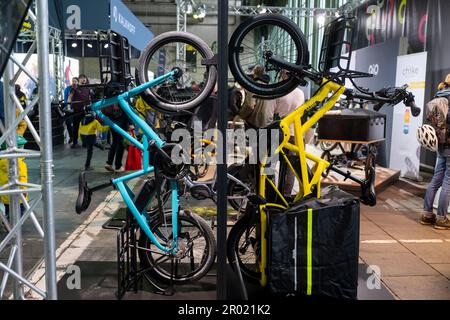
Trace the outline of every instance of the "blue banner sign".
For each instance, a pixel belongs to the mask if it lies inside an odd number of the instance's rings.
[[[50,25],[62,30],[106,30],[110,29],[127,38],[132,46],[141,51],[143,50],[153,37],[153,33],[119,0],[60,0],[56,1],[49,1],[49,7]]]
[[[152,40],[153,36],[152,32],[119,0],[110,0],[110,15],[111,29],[128,39],[130,44],[137,49],[141,51],[145,48],[148,43]]]

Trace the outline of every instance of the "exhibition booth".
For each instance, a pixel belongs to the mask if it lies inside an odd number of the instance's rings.
[[[124,299],[203,299],[238,300],[328,298],[341,300],[394,299],[399,296],[377,268],[388,260],[380,255],[366,259],[369,245],[392,245],[397,251],[399,246],[427,242],[447,245],[444,234],[428,230],[428,239],[415,239],[396,225],[405,215],[408,227],[423,213],[422,200],[437,157],[420,137],[420,130],[427,121],[426,107],[450,68],[446,32],[450,2],[442,0],[374,0],[358,2],[334,1],[325,8],[269,7],[241,16],[230,30],[229,1],[220,1],[213,7],[193,1],[175,1],[177,17],[195,14],[200,25],[211,7],[217,15],[217,53],[198,35],[180,30],[155,34],[128,8],[136,4],[113,0],[16,1],[11,10],[19,13],[8,31],[0,28],[0,71],[3,77],[0,161],[4,161],[4,183],[0,187],[1,203],[0,224],[5,230],[0,239],[0,297],[47,299],[111,298]],[[29,239],[28,221],[44,246],[44,258],[24,271],[24,239]],[[55,203],[60,206],[59,215],[74,214],[60,225],[75,225],[56,242]],[[73,146],[68,149],[67,122],[77,120],[80,129],[71,130]],[[73,78],[84,73],[92,74],[90,83],[71,83]],[[35,185],[28,181],[27,160],[34,165]],[[20,85],[28,103],[20,104],[14,85]],[[444,232],[446,226],[437,220],[426,224]],[[60,185],[69,180],[66,189],[53,190],[54,176]],[[431,265],[438,271],[441,261],[422,259]],[[301,28],[319,33],[313,41]],[[24,133],[15,129],[25,121],[29,129]],[[70,85],[69,98],[64,101],[63,91]],[[388,278],[397,273],[386,267]],[[75,170],[62,179],[63,170]],[[410,229],[423,236],[416,224]],[[0,12],[1,23],[9,13]],[[91,166],[93,154],[100,160]],[[401,208],[392,216],[389,208]],[[83,278],[77,278],[83,268]]]

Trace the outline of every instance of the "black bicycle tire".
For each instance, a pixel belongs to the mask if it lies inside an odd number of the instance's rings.
[[[146,47],[143,51],[139,59],[136,69],[136,80],[138,85],[148,81],[147,69],[149,61],[153,54],[155,52],[162,46],[171,42],[182,41],[194,47],[206,59],[212,59],[214,55],[208,45],[200,38],[190,33],[173,31],[164,33],[154,38]],[[141,94],[146,103],[150,105],[153,108],[164,113],[175,113],[180,111],[193,109],[202,103],[212,92],[216,83],[217,77],[217,71],[216,66],[212,65],[207,67],[207,78],[204,86],[199,94],[192,100],[185,103],[175,104],[162,101],[156,97],[152,91],[148,89]]]
[[[206,261],[203,266],[194,276],[187,278],[174,278],[173,281],[174,284],[180,285],[199,280],[207,274],[211,269],[216,258],[216,241],[212,229],[204,219],[197,215],[192,213],[190,214],[180,213],[179,218],[198,224],[203,230],[209,242],[210,251]],[[169,284],[171,280],[169,276],[163,272],[158,272],[157,269],[151,268],[151,263],[149,260],[145,250],[139,250],[139,255],[141,267],[148,270],[149,274],[156,279],[164,283]],[[139,239],[139,247],[148,248],[148,244],[150,240],[146,234],[141,231]],[[155,220],[150,223],[150,228],[153,229],[160,221]],[[166,214],[166,221],[171,221],[172,217],[172,214]]]
[[[229,66],[232,73],[238,83],[247,90],[256,95],[266,97],[279,97],[287,94],[295,89],[301,82],[293,76],[287,81],[278,84],[266,85],[252,80],[248,78],[238,62],[240,43],[245,36],[254,28],[261,25],[268,24],[276,25],[283,29],[289,34],[296,45],[298,54],[296,62],[297,65],[307,66],[309,63],[309,53],[306,39],[303,33],[295,23],[287,17],[276,14],[264,14],[250,18],[239,26],[235,31],[232,36],[229,43]]]
[[[326,143],[325,141],[321,141],[320,143],[319,141],[319,146],[322,151],[330,151],[330,152],[334,150],[338,145],[338,143],[337,142],[331,143],[331,146],[329,147],[325,147]]]
[[[234,270],[235,266],[232,262],[235,260],[235,256],[239,257],[237,252],[239,244],[239,240],[244,232],[245,232],[252,221],[251,215],[245,214],[239,218],[231,229],[228,236],[227,241],[227,257],[230,264]],[[242,275],[244,279],[251,283],[258,283],[260,279],[260,272],[254,271],[251,270],[241,263],[238,257],[238,262]]]

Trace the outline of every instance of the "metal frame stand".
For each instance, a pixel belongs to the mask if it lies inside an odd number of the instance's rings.
[[[226,299],[227,295],[227,258],[226,254],[227,224],[227,169],[226,158],[227,160],[226,148],[222,148],[218,156],[221,161],[217,166],[217,184],[218,188],[217,207],[217,299],[222,300]],[[227,121],[228,95],[228,4],[228,0],[219,0],[218,29],[218,116],[218,134],[223,141],[222,145],[226,147],[227,143],[226,139]]]
[[[138,250],[145,250],[139,247],[137,234],[140,229],[135,219],[128,209],[125,220],[113,218],[103,225],[103,229],[117,230],[117,262],[118,284],[117,297],[121,300],[126,293],[132,291],[136,294],[141,286],[141,289],[145,280],[152,288],[155,294],[159,294],[167,296],[171,296],[175,293],[173,277],[174,273],[174,263],[172,258],[171,263],[171,273],[172,277],[170,283],[164,287],[151,278],[148,273],[152,269],[143,269],[139,267],[138,259]],[[136,206],[141,206],[139,199],[147,200],[138,194]],[[143,187],[142,194],[147,194]]]
[[[0,195],[10,195],[10,206],[9,210],[11,219],[10,224],[3,218],[8,234],[0,243],[0,253],[9,250],[9,258],[7,264],[0,262],[0,268],[3,272],[3,276],[0,286],[0,298],[3,297],[9,277],[13,277],[13,299],[25,299],[25,287],[46,299],[57,299],[56,279],[55,236],[53,197],[53,170],[51,106],[49,91],[50,87],[49,76],[49,45],[48,2],[44,0],[36,1],[36,14],[30,9],[28,14],[38,29],[36,41],[32,45],[23,62],[18,61],[11,56],[4,74],[4,96],[5,124],[0,124],[1,135],[0,144],[7,142],[7,149],[0,152],[0,159],[8,159],[8,183],[0,187]],[[28,279],[23,270],[22,233],[22,226],[30,219],[34,225],[38,234],[43,238],[45,267],[45,291],[39,288]],[[39,95],[24,110],[15,94],[14,85],[22,71],[39,86]],[[19,182],[19,162],[30,158],[40,158],[41,175],[39,184]],[[21,149],[17,149],[17,137],[16,130],[18,123],[23,120],[27,122],[28,128],[40,147],[41,152]],[[24,66],[37,46],[39,72],[38,79]],[[40,137],[26,114],[39,102],[40,126]],[[44,228],[42,229],[33,211],[42,199]],[[19,71],[14,73],[13,62],[19,67]],[[22,216],[21,203],[22,203],[24,211]],[[27,198],[26,194],[30,196],[31,201]],[[16,109],[20,111],[16,116]]]

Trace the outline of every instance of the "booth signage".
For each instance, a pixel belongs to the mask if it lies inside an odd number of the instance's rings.
[[[390,40],[383,43],[375,45],[371,47],[360,49],[355,51],[355,70],[366,72],[372,74],[374,77],[356,79],[356,83],[360,86],[375,91],[395,84],[396,74],[396,59],[392,59],[392,57],[397,57],[399,52],[399,40]],[[388,167],[390,157],[391,159],[390,150],[391,150],[390,146],[392,139],[393,107],[385,107],[380,110],[380,112],[386,114],[386,143],[381,143],[378,149],[378,161],[381,166]]]
[[[142,51],[153,38],[153,33],[119,0],[60,0],[62,1],[53,3],[49,8],[50,24],[60,29],[71,30],[112,30],[127,38],[130,44],[135,48]]]
[[[65,30],[87,30],[108,29],[109,27],[108,15],[109,9],[109,0],[98,0],[94,1],[90,0],[62,0],[63,5],[62,7]]]
[[[397,68],[396,85],[399,86],[406,84],[410,87],[407,89],[414,94],[417,106],[421,108],[423,113],[418,117],[412,117],[410,108],[403,105],[399,105],[394,108],[393,128],[393,136],[396,138],[392,140],[391,149],[390,167],[401,170],[402,176],[418,180],[419,178],[421,148],[416,138],[416,132],[418,127],[422,125],[425,97],[427,61],[427,52],[401,56],[398,57]]]

